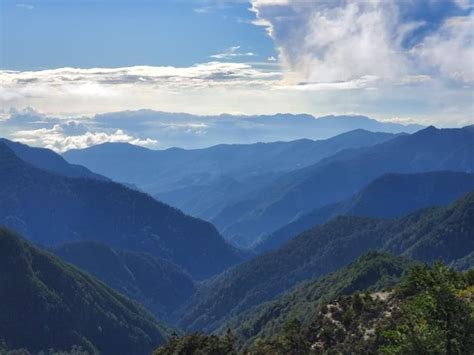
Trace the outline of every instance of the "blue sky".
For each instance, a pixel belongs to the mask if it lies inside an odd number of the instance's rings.
[[[332,114],[360,114],[383,120],[437,125],[441,127],[461,126],[474,122],[474,27],[474,0],[244,0],[78,1],[74,0],[52,1],[1,0],[0,65],[0,129],[23,112],[30,117],[33,112],[38,116],[35,127],[14,125],[19,139],[18,131],[45,136],[49,132],[64,138],[70,136],[70,121],[88,123],[86,133],[103,137],[119,130],[133,139],[152,140],[118,126],[102,132],[94,128],[94,116],[101,113],[145,109],[170,112],[184,112],[201,115],[240,114],[308,113],[317,116]]]
[[[255,53],[255,56],[239,59],[257,61],[276,55],[273,41],[266,34],[264,28],[255,26],[251,23],[255,16],[249,9],[250,3],[233,3],[213,4],[205,2],[181,1],[34,1],[29,2],[2,0],[2,52],[0,65],[3,69],[30,70],[64,67],[122,67],[138,65],[164,66],[162,65],[186,66],[209,61],[211,55],[222,52],[233,46],[240,46],[242,51]]]

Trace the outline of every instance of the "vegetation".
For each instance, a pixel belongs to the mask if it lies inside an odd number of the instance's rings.
[[[384,250],[428,262],[439,260],[450,263],[462,258],[474,251],[474,191],[447,207],[423,210],[395,220],[387,220],[346,216],[337,218],[325,224],[300,235],[278,250],[261,255],[226,272],[205,284],[196,294],[194,300],[187,308],[181,322],[182,327],[189,330],[198,330],[213,331],[231,318],[253,307],[273,299],[302,281],[318,278],[347,265],[369,250]]]
[[[437,263],[432,267],[421,265],[414,266],[398,284],[381,292],[358,292],[322,303],[315,308],[310,323],[304,323],[296,319],[289,319],[278,333],[265,337],[255,339],[251,345],[239,350],[236,346],[226,351],[222,348],[221,354],[233,354],[237,353],[253,355],[279,354],[283,355],[328,354],[414,354],[472,354],[474,350],[474,270],[460,273],[450,269],[441,263]],[[173,338],[173,341],[157,350],[155,354],[192,354],[204,354],[203,349],[209,349],[209,343],[213,346],[228,344],[225,336],[219,338],[197,334],[190,337]]]
[[[397,282],[413,262],[408,259],[378,252],[369,252],[348,266],[316,281],[304,282],[273,301],[251,309],[233,318],[222,326],[217,332],[222,334],[229,328],[233,330],[238,341],[239,347],[250,344],[258,338],[266,339],[282,331],[291,321],[296,320],[306,326],[311,319],[315,309],[323,302],[329,299],[333,299],[339,296],[353,293],[357,291],[378,291],[385,287],[393,285]]]
[[[31,245],[17,235],[5,229],[0,229],[0,335],[4,349],[25,349],[30,352],[35,353],[53,348],[59,351],[69,351],[76,345],[91,354],[147,354],[166,339],[169,330],[155,321],[141,306],[109,288],[89,275],[61,261],[56,257]]]
[[[69,243],[54,249],[53,252],[64,260],[71,263],[88,272],[110,286],[144,305],[162,320],[171,321],[171,314],[195,292],[195,285],[193,280],[184,270],[169,262],[158,258],[146,253],[131,252],[122,250],[116,250],[100,242],[90,241]]]
[[[319,208],[312,211],[264,238],[256,247],[257,252],[263,252],[271,250],[283,245],[291,239],[304,231],[321,224],[339,215],[345,215],[386,218],[393,218],[402,216],[422,208],[447,205],[474,189],[474,174],[470,173],[443,171],[436,171],[413,174],[386,174],[374,180],[359,192],[344,201]]]
[[[241,260],[241,254],[228,244],[211,224],[189,216],[142,193],[113,182],[90,179],[69,178],[40,170],[21,160],[6,146],[0,142],[0,223],[15,230],[36,243],[47,246],[53,246],[68,242],[80,240],[97,240],[119,248],[140,252],[145,252],[171,261],[183,267],[196,278],[204,278],[218,273]]]

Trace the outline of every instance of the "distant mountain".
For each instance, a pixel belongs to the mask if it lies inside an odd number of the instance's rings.
[[[228,207],[211,220],[227,238],[232,238],[244,236],[250,245],[261,237],[271,233],[317,208],[344,200],[357,192],[374,179],[386,173],[412,173],[447,170],[467,172],[474,172],[474,125],[458,129],[438,129],[430,127],[413,134],[402,136],[374,146],[355,149],[344,150],[313,165],[281,176],[273,183],[250,196],[245,200]]]
[[[194,281],[184,270],[171,263],[148,254],[113,249],[101,242],[89,241],[69,243],[53,249],[54,253],[62,259],[90,273],[113,288],[128,296],[144,305],[162,320],[170,321],[170,314],[186,301],[195,291]]]
[[[171,261],[183,267],[194,277],[203,278],[216,274],[241,260],[240,252],[226,243],[213,226],[201,220],[187,216],[177,210],[157,201],[151,197],[113,182],[90,179],[67,178],[38,169],[21,160],[5,145],[0,142],[0,223],[18,231],[35,243],[48,246],[53,246],[68,242],[86,240],[97,240],[118,248],[148,253]]]
[[[140,136],[156,139],[162,148],[181,147],[187,149],[194,149],[207,147],[224,143],[239,144],[252,144],[258,142],[290,141],[302,139],[325,139],[356,129],[362,129],[377,132],[404,133],[412,133],[423,128],[423,126],[413,124],[405,125],[372,119],[365,116],[352,115],[328,116],[318,118],[308,114],[298,114],[282,113],[271,115],[236,115],[224,114],[216,116],[202,116],[183,113],[171,113],[148,110],[140,110],[136,111],[114,112],[96,115],[90,121],[94,128],[113,129],[122,129]]]
[[[106,181],[104,180],[109,180],[105,177],[94,173],[82,166],[68,163],[65,159],[58,154],[48,149],[31,147],[27,145],[2,138],[0,138],[0,143],[3,143],[11,149],[15,154],[17,156],[24,161],[38,168],[68,177],[85,178],[91,178]]]
[[[225,333],[226,329],[231,328],[241,346],[249,345],[257,339],[269,339],[282,331],[286,324],[296,319],[307,325],[313,319],[315,311],[322,302],[326,302],[343,295],[348,295],[358,291],[367,291],[374,292],[396,284],[413,263],[410,259],[379,252],[369,252],[347,266],[320,279],[304,282],[276,299],[276,300],[251,309],[233,318],[222,326],[218,333]]]
[[[56,257],[33,246],[12,232],[0,228],[0,342],[4,342],[8,349],[26,349],[34,354],[51,349],[69,351],[75,345],[90,353],[115,354],[149,354],[152,349],[165,341],[169,330],[159,324],[142,307],[106,286],[89,275],[61,261]]]
[[[316,209],[306,215],[287,225],[263,239],[256,247],[257,252],[269,251],[283,245],[292,238],[306,230],[321,224],[338,215],[346,215],[387,218],[392,218],[401,216],[422,208],[447,205],[470,191],[474,190],[474,174],[458,172],[427,172],[429,173],[405,174],[386,174],[376,179],[355,195],[341,202]]]
[[[268,184],[281,174],[308,166],[344,149],[375,145],[396,137],[388,133],[374,133],[358,129],[326,140],[316,141],[305,139],[289,142],[260,143],[245,145],[219,145],[203,149],[187,150],[175,148],[164,150],[151,150],[123,143],[108,143],[80,150],[72,150],[65,153],[64,157],[70,162],[83,165],[116,181],[134,184],[140,189],[192,215],[210,220],[227,206],[236,202]]]
[[[450,263],[463,258],[474,251],[474,191],[447,207],[432,208],[413,213],[405,217],[393,220],[346,216],[336,218],[325,224],[303,233],[278,250],[264,254],[225,272],[202,286],[184,313],[181,324],[187,330],[203,329],[207,331],[218,328],[227,320],[243,312],[252,307],[273,299],[302,281],[314,279],[344,267],[369,250],[383,250],[428,262],[439,260]]]

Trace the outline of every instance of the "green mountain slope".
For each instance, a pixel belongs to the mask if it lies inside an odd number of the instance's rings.
[[[370,183],[359,192],[348,199],[338,203],[318,208],[266,237],[256,247],[257,252],[262,252],[275,249],[302,232],[339,215],[347,215],[371,217],[392,218],[401,216],[422,208],[446,205],[474,189],[474,174],[470,173],[442,171],[444,172],[432,172],[413,174],[386,174],[376,179]]]
[[[169,315],[192,295],[195,291],[194,281],[185,271],[170,262],[154,257],[150,254],[116,250],[100,242],[85,241],[83,242],[69,243],[53,249],[54,253],[64,260],[90,273],[113,288],[128,296],[144,305],[162,320],[170,321]]]
[[[75,344],[92,353],[113,354],[148,354],[152,348],[163,342],[166,338],[167,330],[156,322],[141,306],[114,291],[89,275],[62,261],[52,255],[33,246],[12,232],[0,228],[0,337],[10,349],[25,348],[34,353],[52,348],[59,350],[69,350]]]
[[[331,300],[322,302],[305,316],[311,320],[303,323],[295,318],[288,320],[280,331],[268,336],[260,337],[243,349],[240,349],[231,328],[223,337],[209,336],[199,333],[172,338],[169,343],[155,350],[154,355],[182,354],[185,348],[187,353],[226,354],[278,355],[351,354],[474,354],[474,271],[459,273],[449,269],[441,263],[437,263],[431,268],[425,265],[413,266],[397,285],[378,292],[357,292]]]
[[[227,244],[222,237],[211,224],[188,216],[173,208],[157,201],[148,195],[132,190],[114,182],[91,179],[67,178],[38,169],[19,159],[8,147],[0,143],[0,223],[17,231],[35,243],[48,246],[53,246],[68,242],[84,240],[98,240],[118,248],[148,253],[171,261],[183,267],[196,278],[204,278],[218,273],[241,260],[239,251]]]
[[[345,266],[369,250],[384,250],[429,262],[440,259],[447,263],[463,258],[474,250],[474,191],[447,207],[423,210],[395,220],[389,220],[347,216],[337,218],[323,225],[303,233],[278,250],[261,255],[224,273],[202,286],[185,312],[181,324],[185,329],[197,329],[214,330],[231,317],[235,316],[252,307],[270,300],[304,280],[315,279]]]
[[[377,291],[394,284],[399,281],[404,272],[408,270],[413,262],[406,258],[398,257],[386,253],[370,252],[365,254],[349,265],[318,280],[305,282],[273,301],[251,309],[233,318],[222,326],[218,332],[224,334],[226,329],[231,328],[241,346],[251,344],[258,338],[269,338],[282,331],[285,325],[293,319],[297,319],[304,324],[308,324],[312,319],[315,311],[321,302],[331,300],[342,295],[348,295],[358,291]]]

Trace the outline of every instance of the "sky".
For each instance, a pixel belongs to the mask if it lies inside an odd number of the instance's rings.
[[[110,136],[140,144],[154,138],[140,135],[121,126],[109,127],[104,132],[94,128],[96,114],[147,109],[168,112],[183,112],[200,115],[243,114],[307,113],[317,116],[332,114],[361,114],[382,120],[427,124],[443,127],[455,127],[474,123],[474,0],[177,0],[143,1],[106,0],[94,1],[0,0],[0,128],[8,137],[54,134],[64,140],[72,134]],[[79,131],[70,127],[80,124],[88,126]]]

